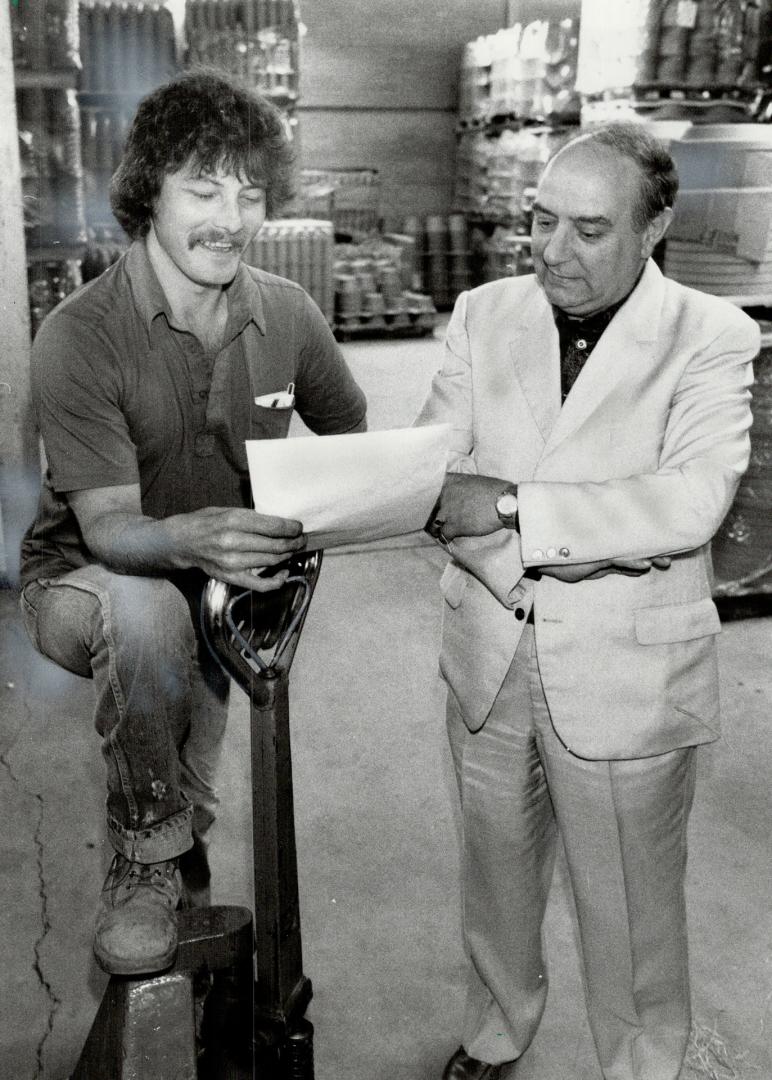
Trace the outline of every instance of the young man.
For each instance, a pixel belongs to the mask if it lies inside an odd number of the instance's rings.
[[[133,243],[117,264],[63,302],[47,319],[34,341],[32,361],[33,398],[49,464],[37,516],[22,544],[22,608],[32,641],[50,659],[95,681],[96,716],[108,773],[107,826],[115,855],[102,892],[93,947],[98,961],[109,973],[136,974],[160,970],[172,963],[177,943],[175,910],[182,899],[206,904],[209,893],[205,835],[215,816],[214,776],[225,726],[229,682],[198,636],[200,594],[209,575],[250,590],[274,590],[288,575],[281,563],[305,545],[301,523],[263,516],[251,510],[245,439],[285,437],[292,408],[267,408],[260,399],[289,389],[308,428],[319,434],[364,431],[366,405],[318,308],[298,285],[244,265],[242,255],[268,214],[288,196],[291,156],[281,116],[271,105],[218,74],[203,72],[182,77],[154,91],[140,105],[110,191],[114,213]]]
[[[447,720],[462,802],[464,932],[470,957],[469,996],[461,1046],[445,1067],[444,1080],[498,1080],[523,1053],[536,1032],[548,991],[541,932],[558,831],[562,837],[579,920],[589,1017],[605,1080],[677,1080],[690,1028],[684,893],[686,827],[692,798],[696,746],[719,736],[715,636],[721,627],[711,595],[710,541],[731,503],[749,454],[751,360],[759,347],[758,327],[731,304],[665,280],[649,256],[669,225],[678,182],[670,155],[639,126],[613,125],[580,136],[554,155],[538,184],[532,234],[535,275],[494,282],[460,297],[449,327],[445,364],[434,383],[420,422],[450,421],[456,432],[455,457],[430,532],[446,543],[452,557],[441,582],[445,603],[441,668],[448,686]]]

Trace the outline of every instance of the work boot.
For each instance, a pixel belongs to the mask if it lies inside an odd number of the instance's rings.
[[[132,862],[117,852],[104,883],[97,913],[93,948],[97,961],[102,969],[111,974],[130,975],[148,974],[168,968],[174,959],[177,948],[177,925],[175,912],[181,897],[182,888],[177,859],[147,864]]]

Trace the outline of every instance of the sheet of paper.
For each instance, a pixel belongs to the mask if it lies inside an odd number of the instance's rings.
[[[445,475],[451,428],[446,424],[354,434],[246,441],[251,487],[257,512],[302,521],[311,549],[379,539],[422,530],[439,495]]]

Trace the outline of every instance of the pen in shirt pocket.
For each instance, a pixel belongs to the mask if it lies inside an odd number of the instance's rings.
[[[295,399],[294,395],[295,383],[290,381],[285,391],[279,391],[259,396],[254,399],[255,404],[262,407],[274,409],[282,409],[291,408],[294,404]]]

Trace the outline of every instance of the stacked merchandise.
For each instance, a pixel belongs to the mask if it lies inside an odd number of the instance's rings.
[[[317,303],[329,322],[333,321],[334,300],[333,285],[333,256],[334,240],[332,222],[321,220],[288,218],[266,221],[245,253],[245,262],[299,283]]]
[[[753,389],[753,422],[750,433],[751,453],[748,469],[742,479],[732,507],[712,543],[712,553],[715,576],[714,594],[718,596],[732,596],[772,594],[772,323],[762,323],[762,345],[760,355],[754,363],[755,383]]]
[[[577,87],[583,96],[582,124],[603,121],[625,113],[649,110],[666,98],[681,99],[703,95],[702,105],[709,105],[717,98],[731,98],[748,107],[753,99],[762,76],[760,50],[760,5],[746,0],[617,0],[613,5],[602,0],[583,0],[579,49]]]
[[[124,94],[136,104],[138,98],[173,75],[177,69],[175,30],[171,11],[159,0],[148,2],[115,2],[111,0],[80,0],[80,31],[82,66],[80,89],[83,94]]]
[[[431,297],[436,307],[441,310],[450,308],[458,295],[470,286],[469,264],[470,256],[468,228],[466,217],[458,212],[447,216],[429,215],[424,218],[410,217],[403,222],[403,232],[413,237],[416,253],[420,261],[418,267],[421,286]]]
[[[460,71],[458,108],[459,116],[464,122],[472,124],[476,121],[480,122],[487,116],[490,96],[493,35],[486,35],[467,43],[464,47]]]
[[[517,276],[533,272],[530,236],[525,234],[521,229],[503,225],[495,225],[492,234],[478,224],[470,228],[470,258],[471,278],[478,284],[494,281],[507,276]]]
[[[465,285],[466,240],[443,219],[431,218],[424,223],[417,218],[409,219],[401,233],[380,234],[380,177],[375,169],[304,169],[300,175],[299,192],[291,207],[297,212],[329,220],[311,222],[335,234],[333,315],[326,304],[319,303],[340,338],[383,336],[414,336],[430,332],[435,325],[436,303],[447,303],[449,287]],[[271,250],[260,249],[258,264],[270,270]],[[423,291],[424,277],[431,283],[430,295]],[[277,268],[277,272],[293,276],[290,271]]]
[[[441,216],[433,215],[426,218],[423,229],[423,252],[424,280],[427,290],[437,307],[446,308],[449,304],[449,282],[448,267],[450,236],[447,221]]]
[[[357,241],[376,234],[380,226],[380,195],[381,185],[378,171],[370,168],[355,168],[339,169],[302,169],[299,176],[299,192],[296,205],[300,211],[310,216],[326,212],[333,222],[336,236],[341,240]]]
[[[676,280],[707,292],[725,296],[744,306],[772,305],[772,129],[767,124],[693,125],[669,146],[679,171],[680,187],[673,223],[669,231],[664,264],[665,272]]]
[[[297,0],[187,0],[185,8],[185,32],[188,44],[188,64],[214,66],[238,75],[290,114],[298,98],[300,19]]]
[[[522,121],[561,123],[576,123],[579,102],[575,90],[578,39],[577,19],[536,20],[524,25],[519,23],[467,44],[463,52],[460,82],[459,115],[462,122],[488,121],[498,117],[510,116]]]
[[[454,206],[469,218],[472,228],[471,263],[473,284],[491,280],[503,273],[524,273],[530,265],[527,232],[529,200],[546,161],[572,133],[579,118],[579,99],[575,88],[579,35],[578,19],[541,19],[514,26],[466,45],[462,63]]]
[[[508,127],[498,131],[462,133],[458,141],[455,197],[454,202],[459,211],[497,223],[516,224],[525,218],[524,208],[547,160],[572,133],[571,128],[540,126]]]
[[[421,279],[417,273],[414,238],[408,234],[388,234],[382,237],[367,239],[356,244],[338,244],[335,250],[335,329],[337,336],[343,340],[354,337],[422,335],[431,332],[435,325],[436,309],[430,297],[416,288]]]
[[[78,258],[86,238],[83,196],[83,175],[77,100],[75,88],[81,64],[76,0],[19,0],[10,7],[13,56],[15,75],[24,222],[28,259],[31,317],[33,334],[48,311],[80,282]]]
[[[768,0],[764,0],[764,8],[760,22],[759,43],[759,78],[765,88],[759,96],[758,103],[754,111],[754,117],[761,122],[772,123],[772,5]]]
[[[92,234],[104,238],[121,236],[109,206],[109,182],[121,156],[124,140],[139,100],[143,95],[175,74],[178,68],[174,21],[169,10],[160,0],[123,2],[116,0],[80,0],[80,32],[82,64],[79,99],[82,149],[85,179],[86,218]]]
[[[465,215],[458,213],[449,215],[447,222],[448,226],[447,233],[449,242],[447,251],[448,271],[448,300],[451,304],[460,293],[468,289],[471,283],[470,272],[470,245],[468,227]]]
[[[81,65],[79,54],[77,0],[15,0],[10,6],[13,63],[16,73],[31,72],[42,74],[77,72]]]
[[[470,214],[482,214],[487,206],[489,192],[488,165],[489,158],[493,157],[496,145],[493,139],[483,130],[463,130],[458,133],[456,150],[454,204],[459,211]]]
[[[329,178],[329,172],[317,170],[300,170],[297,179],[295,197],[287,208],[288,216],[293,216],[326,220],[335,223],[334,216],[335,190],[334,185]]]
[[[74,89],[32,85],[26,79],[17,87],[16,100],[19,133],[24,219],[29,249],[33,249],[61,244],[71,246],[83,243],[85,239],[83,192],[83,174],[77,97]]]

